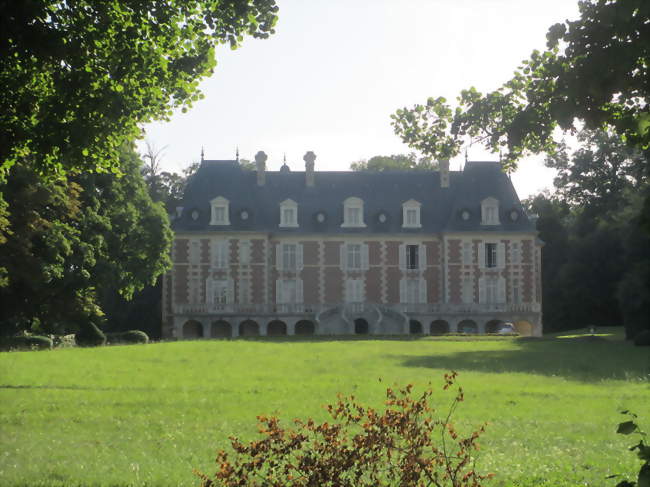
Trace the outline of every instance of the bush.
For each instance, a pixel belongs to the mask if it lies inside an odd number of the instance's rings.
[[[633,341],[636,346],[650,346],[650,330],[645,330],[636,334]]]
[[[35,349],[40,350],[47,350],[52,349],[53,343],[51,339],[45,336],[31,335],[20,335],[22,336],[5,337],[2,342],[2,348],[5,349],[31,350]]]
[[[412,385],[396,392],[389,388],[386,392],[386,408],[382,411],[361,405],[354,397],[344,398],[340,396],[337,402],[326,407],[332,420],[318,425],[313,419],[294,420],[295,428],[283,428],[276,417],[258,417],[262,438],[246,444],[235,438],[230,439],[233,453],[219,451],[216,458],[217,470],[212,476],[195,471],[200,478],[203,487],[236,486],[303,487],[321,485],[334,485],[343,487],[408,486],[480,487],[491,474],[483,475],[476,471],[474,453],[478,448],[477,439],[484,430],[484,426],[466,436],[461,435],[450,422],[451,416],[464,397],[460,387],[449,409],[438,417],[428,402],[433,393],[430,387],[417,397],[412,392]],[[457,373],[445,374],[445,389],[450,389]]]
[[[639,439],[638,443],[625,449],[636,453],[636,455],[643,463],[640,468],[638,474],[636,474],[637,480],[633,481],[623,480],[617,483],[615,487],[646,487],[650,485],[650,445],[645,444],[646,433],[641,430],[637,423],[637,415],[629,411],[625,410],[620,413],[627,416],[629,420],[619,423],[616,433],[624,435],[636,435]],[[615,474],[607,477],[607,479],[617,478],[622,475]]]
[[[141,343],[145,344],[149,342],[149,337],[145,332],[138,330],[130,330],[125,332],[111,333],[107,334],[107,340],[109,344],[130,343]]]
[[[59,348],[67,348],[76,346],[75,335],[73,334],[66,335],[54,335],[50,337],[53,339],[54,347]]]
[[[96,346],[100,346],[106,344],[106,336],[92,321],[88,321],[81,327],[80,331],[75,334],[75,343],[79,346],[89,347]]]

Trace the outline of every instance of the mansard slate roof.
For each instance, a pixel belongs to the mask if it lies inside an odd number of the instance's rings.
[[[261,231],[282,234],[326,233],[333,234],[378,233],[424,234],[448,231],[515,232],[534,231],[535,227],[526,215],[509,177],[501,171],[499,162],[468,162],[463,171],[450,171],[450,187],[440,188],[440,173],[436,171],[397,171],[375,172],[326,171],[314,173],[315,183],[313,187],[306,186],[305,171],[266,171],[265,184],[258,187],[256,171],[244,170],[236,160],[205,160],[189,181],[184,196],[181,215],[173,221],[172,227],[178,232],[206,232]],[[343,221],[343,201],[350,197],[363,199],[365,228],[340,228]],[[402,228],[402,203],[412,199],[421,203],[421,228]],[[229,200],[230,225],[210,225],[211,212],[210,201],[220,196]],[[295,201],[298,207],[298,228],[280,228],[280,203],[288,199]],[[491,196],[499,201],[499,225],[481,225],[481,201]],[[469,220],[462,220],[461,215],[466,209],[470,214]],[[513,209],[518,212],[516,221],[509,217]],[[317,213],[324,213],[325,221],[318,222]],[[199,214],[195,221],[192,216],[196,209]],[[379,216],[383,213],[386,218],[382,223]],[[245,210],[247,218],[241,218]]]

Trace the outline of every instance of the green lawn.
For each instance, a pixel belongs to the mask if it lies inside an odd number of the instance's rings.
[[[192,468],[212,472],[215,449],[226,446],[229,434],[251,439],[256,430],[255,415],[275,413],[284,418],[307,417],[325,418],[324,404],[335,399],[337,393],[353,393],[364,402],[380,405],[386,385],[413,383],[420,387],[430,381],[441,385],[443,371],[456,369],[467,398],[458,411],[457,422],[466,427],[489,421],[479,461],[482,470],[497,473],[493,486],[538,486],[614,485],[605,475],[631,471],[639,463],[625,448],[631,440],[614,433],[620,410],[627,407],[641,415],[641,422],[650,430],[650,354],[648,348],[634,347],[599,329],[606,337],[588,338],[572,332],[546,339],[468,339],[261,341],[203,341],[105,347],[100,349],[64,349],[47,352],[0,353],[0,485],[104,485],[197,485]]]

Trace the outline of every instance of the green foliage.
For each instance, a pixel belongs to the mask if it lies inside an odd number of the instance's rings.
[[[413,170],[435,170],[438,164],[425,157],[418,158],[415,153],[410,153],[406,155],[402,154],[387,156],[374,156],[367,160],[361,160],[350,164],[350,169],[354,171],[371,171],[375,172]]]
[[[171,0],[161,3],[155,0],[95,2],[86,0],[70,2],[44,0],[36,2],[1,2],[2,35],[0,39],[0,146],[0,186],[6,183],[13,165],[22,165],[42,176],[47,185],[59,186],[67,174],[77,176],[94,172],[121,174],[120,151],[123,146],[141,137],[141,126],[153,120],[167,120],[176,108],[185,111],[203,96],[198,89],[200,80],[212,74],[216,63],[214,56],[216,46],[228,43],[233,50],[241,44],[245,34],[264,39],[274,32],[278,9],[273,0]],[[10,215],[14,210],[4,190],[0,187],[0,246],[14,231]],[[64,243],[66,229],[53,226],[49,230],[56,246]],[[0,287],[9,283],[9,270],[0,265]],[[80,296],[81,300],[93,300],[92,296]]]
[[[0,267],[7,269],[8,285],[0,289],[0,321],[13,324],[16,329],[4,330],[10,333],[26,328],[37,318],[44,333],[62,333],[75,331],[75,324],[102,317],[101,298],[109,293],[117,293],[127,299],[157,279],[169,266],[169,249],[172,237],[166,213],[162,206],[151,201],[140,172],[140,162],[131,147],[124,147],[121,156],[122,175],[89,173],[53,179],[41,175],[33,165],[21,163],[14,166],[6,185],[0,186],[12,208],[10,218],[13,234],[9,240],[0,246]]]
[[[554,154],[547,158],[547,165],[559,170],[555,183],[558,190],[553,195],[541,194],[525,202],[530,212],[538,215],[537,228],[544,243],[542,264],[543,308],[546,328],[550,331],[590,325],[608,325],[623,322],[628,338],[632,338],[638,331],[649,328],[647,317],[650,313],[650,234],[643,228],[644,204],[650,194],[650,185],[644,173],[645,160],[639,151],[632,150],[622,143],[619,137],[607,132],[583,130],[577,135],[581,146],[572,154],[563,146]]]
[[[141,124],[156,119],[167,119],[174,108],[187,109],[201,97],[198,90],[199,80],[211,74],[215,66],[214,51],[217,45],[225,43],[236,49],[245,34],[264,39],[274,32],[277,8],[273,0],[227,0],[216,2],[205,0],[171,0],[162,5],[152,0],[134,2],[60,2],[51,0],[40,2],[4,2],[0,10],[4,31],[0,51],[0,83],[4,88],[0,104],[2,114],[0,166],[3,170],[27,157],[33,158],[44,171],[51,173],[72,170],[116,169],[120,146],[139,137]]]
[[[423,486],[480,487],[485,479],[492,476],[477,473],[473,456],[478,448],[477,440],[484,431],[484,425],[465,436],[461,435],[451,421],[456,408],[465,398],[460,386],[448,410],[439,416],[430,402],[433,395],[431,387],[417,395],[412,391],[414,387],[410,384],[399,390],[387,389],[384,411],[363,405],[353,396],[345,397],[339,395],[338,402],[325,406],[331,418],[320,424],[311,418],[304,420],[295,419],[293,428],[283,428],[276,417],[258,416],[259,428],[262,438],[246,444],[235,438],[231,438],[232,455],[223,450],[218,451],[216,461],[219,469],[213,477],[197,471],[204,487],[249,485],[276,487],[339,486],[344,487],[369,486]],[[445,374],[445,391],[454,385],[457,373]]]
[[[640,439],[638,443],[628,448],[628,451],[635,452],[638,458],[643,462],[639,470],[636,481],[623,480],[616,484],[616,487],[650,487],[650,445],[645,443],[646,434],[640,429],[637,423],[637,415],[628,411],[621,412],[630,418],[629,420],[619,423],[616,433],[624,435],[628,435],[632,434],[639,435]],[[615,478],[621,475],[612,475],[607,478]]]
[[[140,343],[145,344],[149,342],[149,338],[145,332],[138,330],[128,330],[128,331],[113,333],[107,333],[106,335],[108,344],[131,343]]]
[[[96,324],[91,321],[88,321],[82,324],[80,330],[75,335],[75,342],[78,346],[87,347],[92,347],[104,345],[106,343],[107,339],[104,333],[98,328]]]
[[[513,167],[518,159],[530,153],[553,152],[557,146],[553,137],[556,128],[575,130],[575,120],[581,120],[588,129],[611,128],[631,146],[646,150],[650,148],[649,86],[650,42],[647,27],[650,16],[650,6],[646,0],[607,1],[601,0],[584,0],[579,2],[581,16],[577,20],[551,26],[548,35],[548,51],[535,51],[517,70],[512,78],[495,91],[484,94],[473,88],[461,91],[456,108],[452,110],[444,98],[429,98],[425,104],[398,110],[392,117],[395,131],[406,144],[435,159],[447,159],[457,154],[463,143],[470,141],[484,144],[494,152],[502,153],[507,166]]]
[[[18,336],[4,337],[0,339],[0,348],[7,350],[15,349],[16,350],[49,350],[53,348],[53,342],[49,337],[36,335],[20,335]]]

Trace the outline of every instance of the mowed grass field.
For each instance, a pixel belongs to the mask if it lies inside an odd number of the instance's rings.
[[[452,396],[441,391],[443,372],[454,368],[467,395],[454,420],[465,429],[488,421],[478,462],[481,470],[497,474],[490,486],[599,486],[616,484],[605,476],[638,470],[638,460],[626,450],[632,439],[614,433],[622,408],[638,412],[641,422],[650,430],[650,351],[615,339],[588,339],[573,336],[541,339],[478,339],[448,338],[284,341],[256,340],[174,342],[134,346],[116,346],[93,349],[64,349],[47,352],[12,352],[0,354],[0,486],[156,486],[197,485],[192,468],[213,472],[215,450],[227,446],[229,434],[248,439],[255,437],[257,414],[276,414],[283,418],[306,417],[327,418],[322,405],[334,400],[337,393],[352,394],[370,405],[381,406],[386,386],[414,383],[420,389],[430,382],[440,391],[435,400],[444,409]]]

